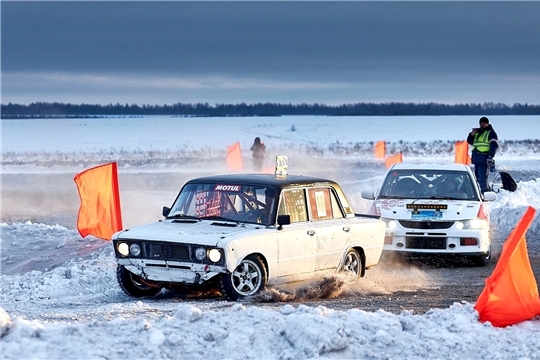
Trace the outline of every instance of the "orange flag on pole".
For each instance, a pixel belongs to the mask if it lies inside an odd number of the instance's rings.
[[[117,169],[117,164],[115,162],[94,167],[75,175],[74,180],[77,185],[81,203],[79,210],[77,222],[77,228],[80,234],[83,238],[88,235],[92,235],[105,240],[111,240],[113,234],[118,231],[122,230],[122,223],[119,192]]]
[[[243,169],[243,165],[242,156],[240,148],[240,144],[241,143],[237,142],[236,143],[232,145],[227,148],[227,164],[230,171],[240,171]]]
[[[385,159],[386,154],[385,151],[386,151],[385,146],[385,141],[380,141],[375,144],[375,158],[378,159]]]
[[[386,168],[389,168],[394,164],[403,162],[402,153],[400,153],[386,158],[385,162]]]
[[[458,163],[467,165],[471,164],[471,159],[468,153],[469,144],[465,141],[457,141],[455,145],[455,162]]]
[[[493,326],[504,327],[528,320],[540,314],[540,301],[537,284],[528,257],[525,235],[533,220],[536,210],[529,206],[524,215],[507,239],[503,246],[502,252],[498,262],[491,276],[486,280],[486,284],[475,305],[475,309],[479,314],[480,322],[490,321]]]

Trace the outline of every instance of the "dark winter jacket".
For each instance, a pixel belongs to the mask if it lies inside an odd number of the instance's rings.
[[[488,138],[489,144],[489,152],[481,152],[474,148],[473,147],[472,153],[471,160],[473,164],[486,164],[486,159],[489,157],[494,157],[497,151],[499,145],[498,142],[498,136],[494,129],[493,129],[492,125],[488,125],[485,129],[481,129],[477,134],[469,134],[467,138],[467,142],[473,146],[476,136],[480,136],[489,130]]]
[[[266,146],[262,142],[260,143],[254,143],[251,148],[251,151],[253,151],[253,157],[255,158],[259,158],[261,159],[266,157]]]

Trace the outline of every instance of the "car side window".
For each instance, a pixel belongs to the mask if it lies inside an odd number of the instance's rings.
[[[306,201],[303,189],[287,189],[282,192],[281,200],[279,204],[278,215],[290,215],[291,223],[300,222],[304,222],[308,220],[306,204]]]
[[[343,218],[344,216],[341,207],[340,207],[335,194],[334,192],[330,191],[330,194],[332,206],[332,211],[333,217],[334,219]]]
[[[337,218],[342,218],[343,216],[340,210],[333,192],[331,192],[329,188],[325,187],[321,188],[312,188],[308,189],[309,207],[310,216],[313,221],[327,220]]]

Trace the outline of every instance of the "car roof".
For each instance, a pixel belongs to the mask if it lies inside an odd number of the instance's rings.
[[[225,174],[223,175],[218,175],[208,176],[191,179],[186,183],[232,183],[237,184],[256,185],[271,186],[280,188],[284,188],[293,185],[309,185],[315,183],[328,183],[334,185],[336,185],[335,181],[318,177],[297,175],[291,175],[277,176],[273,174]]]
[[[457,163],[401,163],[397,163],[390,168],[390,170],[410,169],[415,170],[441,170],[462,171],[469,171],[470,167],[466,165]]]

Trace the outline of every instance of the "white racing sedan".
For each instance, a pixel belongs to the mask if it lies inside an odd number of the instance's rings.
[[[362,198],[374,200],[371,213],[381,216],[387,225],[384,248],[384,252],[415,256],[429,256],[444,255],[468,257],[478,266],[486,266],[491,257],[490,222],[489,208],[485,201],[495,201],[496,195],[493,191],[482,194],[475,177],[469,166],[461,164],[414,164],[400,163],[394,165],[388,170],[380,187],[375,191],[362,191]]]
[[[232,174],[209,176],[190,180],[183,186],[172,207],[164,207],[162,221],[126,229],[115,234],[113,240],[117,263],[117,276],[120,287],[128,294],[135,297],[158,295],[162,288],[196,288],[217,287],[226,298],[236,300],[255,295],[267,287],[329,274],[343,273],[347,282],[364,276],[366,270],[377,264],[382,253],[386,225],[376,217],[354,213],[340,186],[332,180],[298,175]]]

